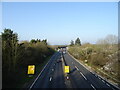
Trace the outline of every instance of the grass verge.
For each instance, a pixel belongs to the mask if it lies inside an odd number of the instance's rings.
[[[97,67],[88,63],[85,63],[84,61],[76,59],[74,56],[69,53],[72,57],[73,57],[78,61],[88,68],[89,69],[90,69],[99,75],[103,77],[102,78],[117,86],[119,87],[120,80],[119,82],[116,77],[111,76],[111,74],[104,71],[105,70],[100,69],[100,67]]]

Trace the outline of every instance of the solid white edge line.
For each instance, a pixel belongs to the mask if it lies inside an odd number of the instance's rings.
[[[95,90],[96,90],[94,86],[91,84],[91,87]]]
[[[84,65],[75,58],[70,54],[69,53],[69,52],[67,53],[77,62],[89,71],[90,71],[87,67],[84,66],[86,65]],[[119,89],[120,89],[119,87],[107,81],[109,83],[115,87]],[[103,80],[103,76],[102,78],[99,74],[99,78],[100,76]],[[91,72],[92,72],[93,71],[91,71]]]
[[[119,87],[109,82],[99,75],[100,79],[101,78],[111,85],[118,89],[120,89]],[[115,90],[114,88],[113,90]]]
[[[51,58],[55,56],[57,54],[54,54],[50,59],[47,63],[39,74],[30,87],[29,90],[31,90],[31,89],[41,74],[44,70],[48,64],[52,59]]]

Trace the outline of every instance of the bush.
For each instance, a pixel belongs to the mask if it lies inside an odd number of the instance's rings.
[[[107,45],[107,48],[106,45],[99,45],[95,44],[97,45],[93,44],[95,45],[89,44],[84,44],[84,45],[77,47],[79,46],[70,46],[68,52],[74,56],[76,58],[82,60],[88,60],[88,64],[89,63],[95,66],[102,67],[109,61],[110,61],[110,58],[106,58],[109,56],[107,55],[111,55],[114,54],[117,50],[117,45],[112,45],[112,48],[111,45]],[[112,56],[112,60],[114,58],[118,58],[114,56],[113,58]]]

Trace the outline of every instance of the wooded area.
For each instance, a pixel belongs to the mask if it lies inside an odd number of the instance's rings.
[[[12,88],[16,87],[16,85],[20,83],[21,80],[22,82],[23,76],[23,75],[27,76],[27,69],[28,65],[39,65],[41,64],[49,57],[55,52],[53,48],[50,47],[47,43],[47,39],[43,40],[38,39],[36,40],[32,39],[30,42],[28,41],[19,42],[18,38],[18,34],[13,32],[11,29],[4,29],[4,32],[2,34],[2,74],[3,78],[2,82],[3,88]]]

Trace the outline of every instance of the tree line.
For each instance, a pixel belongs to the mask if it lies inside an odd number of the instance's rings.
[[[38,65],[38,64],[42,64],[46,59],[47,58],[53,54],[54,53],[54,49],[49,46],[47,42],[47,39],[43,40],[37,39],[33,39],[30,41],[25,41],[19,42],[18,38],[18,34],[13,32],[11,29],[4,29],[4,30],[1,35],[2,37],[2,69],[3,81],[2,79],[3,83],[3,88],[6,87],[4,88],[11,87],[15,87],[14,85],[15,83],[19,83],[19,81],[22,77],[20,76],[21,72],[19,71],[24,71],[26,75],[27,66],[31,64]]]

